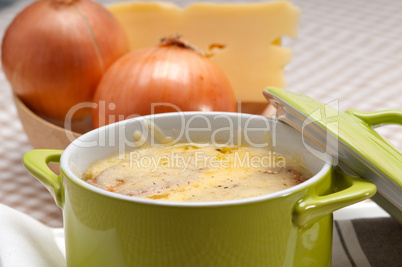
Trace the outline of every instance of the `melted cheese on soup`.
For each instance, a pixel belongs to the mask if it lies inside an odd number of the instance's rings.
[[[311,174],[298,162],[291,158],[272,151],[266,148],[244,147],[215,147],[208,144],[202,145],[179,144],[172,146],[143,148],[130,152],[123,157],[119,156],[112,157],[95,163],[87,169],[82,178],[90,184],[109,191],[135,197],[172,201],[217,201],[239,199],[263,195],[282,190],[298,184],[309,178]]]

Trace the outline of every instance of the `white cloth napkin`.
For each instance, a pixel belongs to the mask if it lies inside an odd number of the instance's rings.
[[[4,205],[0,204],[0,267],[40,267],[62,267],[66,266],[64,251],[64,233],[63,229],[56,229],[48,227],[29,216],[15,210]]]

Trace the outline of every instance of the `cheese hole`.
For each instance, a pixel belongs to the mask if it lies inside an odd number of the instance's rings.
[[[205,55],[208,59],[209,58],[215,55],[216,52],[222,50],[226,48],[226,45],[223,44],[213,43],[209,45],[208,50],[210,52],[205,53]]]
[[[276,46],[280,46],[286,48],[292,49],[294,48],[295,40],[287,36],[282,36],[282,37],[275,39],[271,44]]]
[[[281,44],[281,38],[279,38],[275,39],[272,43],[272,45],[276,45],[280,46]]]

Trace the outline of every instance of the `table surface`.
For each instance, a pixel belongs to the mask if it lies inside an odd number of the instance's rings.
[[[345,110],[351,108],[369,111],[388,109],[402,109],[402,30],[401,1],[393,0],[372,1],[360,0],[339,0],[335,1],[315,0],[303,1],[292,1],[302,9],[302,18],[299,31],[299,36],[296,40],[286,42],[294,51],[293,61],[286,67],[287,90],[306,94],[322,102],[338,106],[339,110]],[[25,213],[51,227],[62,227],[62,214],[45,188],[22,167],[21,159],[24,153],[32,149],[19,121],[12,99],[11,87],[6,80],[4,73],[0,71],[0,202]],[[2,39],[5,30],[16,14],[33,0],[0,0],[0,38]],[[402,150],[402,127],[393,125],[378,129],[379,133],[397,147]],[[117,1],[107,0],[97,0],[104,5]],[[192,1],[171,1],[184,5]]]

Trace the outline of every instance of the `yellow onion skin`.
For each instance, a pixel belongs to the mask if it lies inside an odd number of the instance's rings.
[[[14,91],[31,110],[42,116],[57,120],[63,120],[70,108],[79,103],[92,100],[94,92],[102,76],[110,65],[120,57],[129,52],[129,43],[124,31],[118,22],[109,11],[100,5],[89,0],[40,0],[33,3],[17,15],[6,31],[2,45],[2,64],[4,72]],[[92,114],[90,108],[81,109],[74,115],[73,119],[81,119]]]
[[[175,45],[162,45],[132,52],[115,62],[104,75],[95,93],[94,101],[99,107],[93,111],[93,126],[96,128],[100,126],[131,117],[166,112],[189,111],[227,111],[232,112],[236,111],[236,99],[232,88],[227,78],[220,68],[211,61],[193,50]],[[168,103],[173,105],[161,105],[157,103]]]

